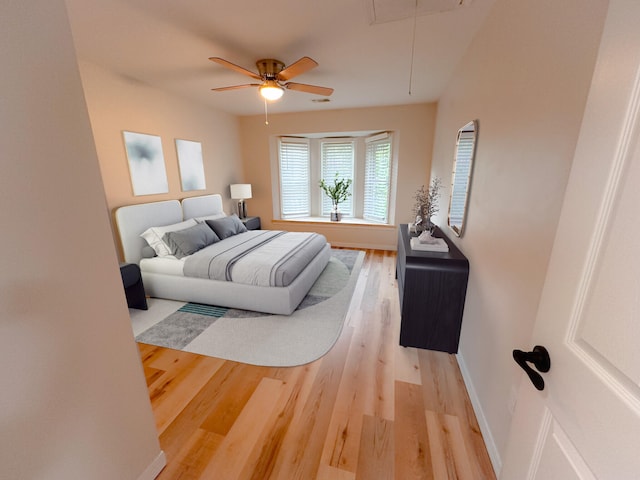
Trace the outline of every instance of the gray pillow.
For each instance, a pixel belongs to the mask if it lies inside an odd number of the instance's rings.
[[[172,232],[167,232],[163,237],[163,241],[170,247],[172,254],[179,258],[195,253],[203,248],[220,240],[216,234],[206,224],[198,224],[186,229]]]
[[[234,214],[232,215],[217,219],[209,219],[205,220],[206,224],[212,229],[221,240],[240,233],[246,232],[247,228],[237,216]]]

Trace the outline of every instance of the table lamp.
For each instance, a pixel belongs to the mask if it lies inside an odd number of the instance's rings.
[[[247,217],[246,205],[245,204],[245,199],[249,199],[252,198],[251,184],[231,184],[230,186],[231,198],[238,201],[238,216],[243,219]]]

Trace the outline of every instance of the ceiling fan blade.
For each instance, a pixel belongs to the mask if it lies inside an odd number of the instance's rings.
[[[280,81],[285,81],[289,80],[294,77],[306,72],[318,66],[317,62],[309,57],[305,56],[283,69],[277,76]]]
[[[227,68],[231,69],[235,71],[251,77],[258,80],[263,80],[259,75],[244,68],[219,57],[211,57],[208,59]]]
[[[290,82],[289,82],[284,85],[287,89],[305,92],[320,95],[329,96],[335,91],[331,88],[312,85]]]
[[[224,91],[240,89],[252,87],[258,87],[262,84],[244,84],[242,85],[231,86],[225,87],[213,88],[210,90],[215,91]]]

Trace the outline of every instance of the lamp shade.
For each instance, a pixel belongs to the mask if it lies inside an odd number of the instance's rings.
[[[277,100],[283,96],[284,90],[275,80],[267,80],[260,86],[259,91],[261,96],[267,100]]]
[[[246,199],[252,198],[251,184],[231,184],[230,187],[231,198],[235,200]]]

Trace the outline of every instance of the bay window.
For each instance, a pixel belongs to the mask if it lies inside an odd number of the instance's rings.
[[[309,220],[329,218],[332,207],[331,201],[318,186],[321,179],[332,186],[335,178],[352,180],[350,197],[338,206],[344,220],[362,223],[388,224],[393,222],[392,207],[395,192],[394,155],[391,133],[366,132],[331,138],[320,134],[301,136],[284,136],[278,138],[277,161],[273,164],[277,169],[278,184],[274,191],[275,217],[283,219],[304,219]]]

